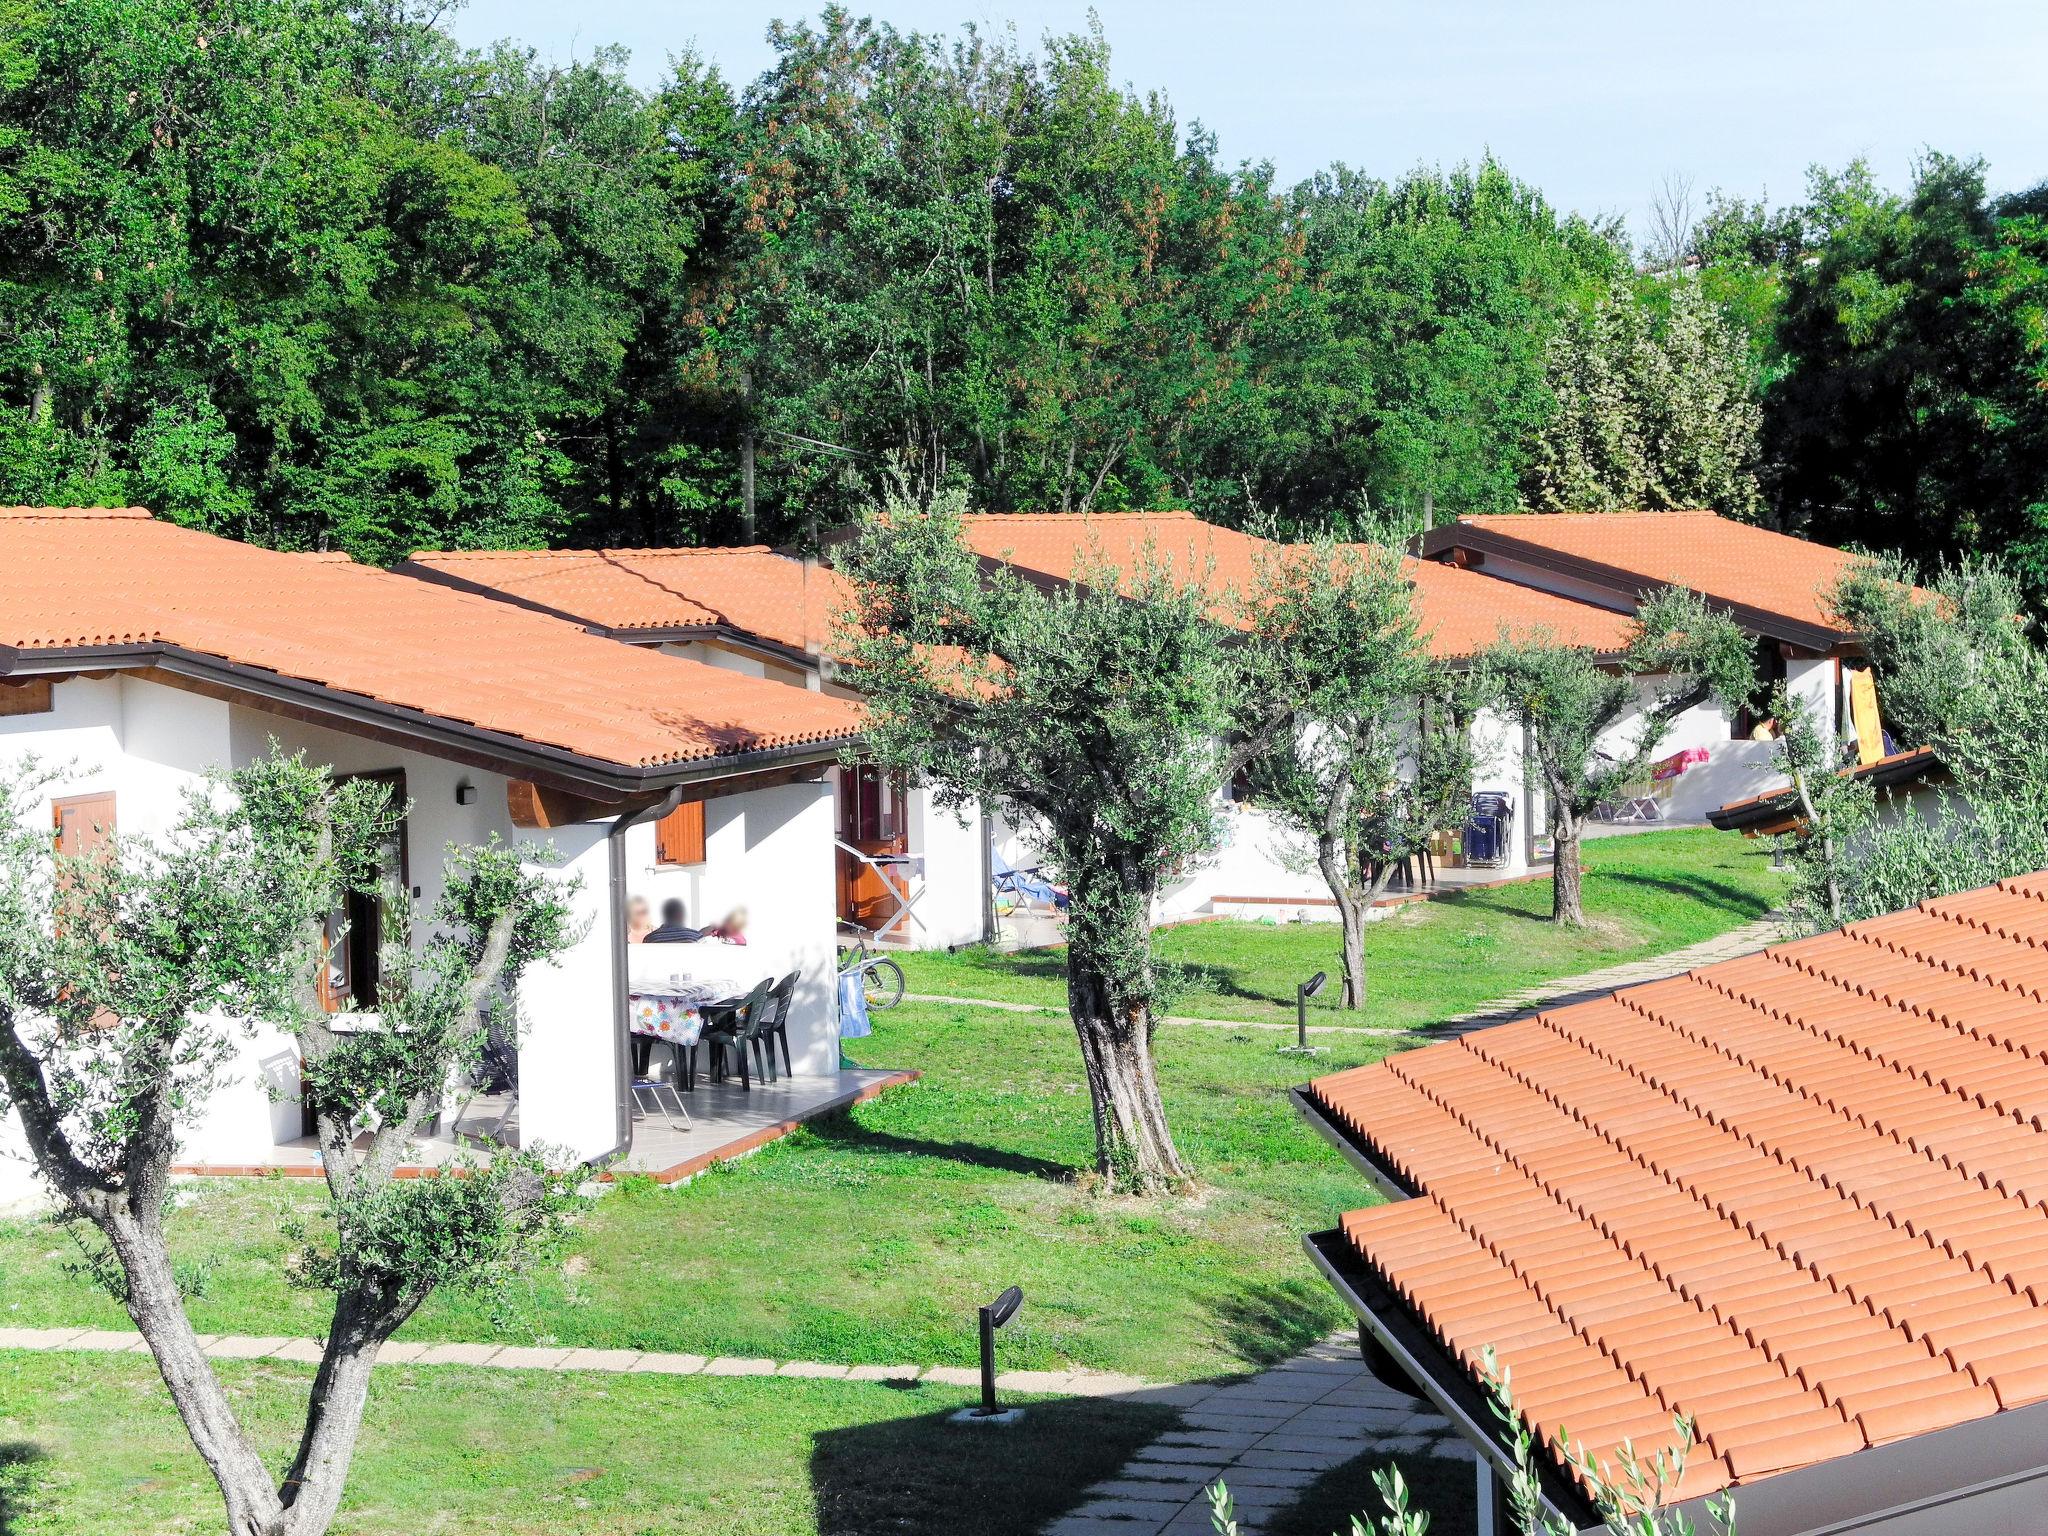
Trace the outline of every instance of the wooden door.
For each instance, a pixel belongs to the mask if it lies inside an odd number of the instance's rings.
[[[865,766],[835,770],[839,841],[869,857],[901,856],[908,852],[901,779],[885,770]],[[838,914],[842,922],[872,930],[880,927],[897,909],[903,882],[900,876],[886,877],[842,847],[837,852],[839,880]]]

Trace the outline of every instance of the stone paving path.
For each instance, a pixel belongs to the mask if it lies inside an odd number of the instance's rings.
[[[381,1349],[376,1365],[460,1365],[499,1369],[724,1376],[763,1376],[896,1383],[920,1382],[978,1388],[978,1369],[911,1365],[856,1365],[604,1349],[393,1341]],[[1013,1371],[997,1376],[999,1391],[1033,1394],[1132,1398],[1179,1407],[1190,1405],[1210,1391],[1206,1386],[1162,1386],[1117,1373],[1080,1370],[1071,1372]],[[0,1327],[0,1349],[121,1353],[147,1353],[141,1335],[133,1331]],[[272,1359],[316,1364],[321,1357],[320,1341],[305,1338],[200,1335],[201,1347],[211,1359]]]
[[[1270,1370],[1240,1382],[1206,1388],[1184,1411],[1180,1427],[1140,1450],[1115,1476],[1086,1490],[1083,1503],[1048,1526],[1043,1536],[1201,1536],[1211,1531],[1207,1489],[1220,1479],[1229,1486],[1244,1536],[1257,1536],[1271,1517],[1292,1505],[1316,1478],[1367,1451],[1407,1457],[1436,1455],[1471,1460],[1471,1453],[1447,1422],[1419,1400],[1381,1384],[1364,1369],[1354,1337],[1339,1335]]]
[[[1595,998],[1620,988],[1674,976],[1704,965],[1748,955],[1787,938],[1791,932],[1785,915],[1773,914],[1694,945],[1591,972],[1543,983],[1500,998],[1480,1009],[1451,1017],[1418,1032],[1434,1036],[1459,1035],[1513,1020],[1547,1007],[1562,1006]]]
[[[1407,1037],[1418,1035],[1457,1035],[1515,1019],[1546,1006],[1557,1006],[1595,998],[1622,987],[1673,976],[1696,967],[1753,953],[1788,936],[1785,917],[1775,914],[1693,945],[1610,967],[1539,984],[1494,1000],[1481,1008],[1420,1029],[1311,1024],[1309,1034]],[[1056,1013],[1064,1010],[1036,1004],[962,996],[905,993],[906,1001],[948,1004],[1019,1013]],[[1165,1016],[1157,1023],[1229,1030],[1251,1029],[1294,1034],[1294,1024],[1265,1021],[1224,1020],[1184,1016]]]

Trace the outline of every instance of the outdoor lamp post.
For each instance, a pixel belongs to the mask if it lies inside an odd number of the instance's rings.
[[[1318,1054],[1320,1049],[1309,1045],[1307,1034],[1306,1003],[1309,998],[1318,995],[1323,989],[1328,979],[1326,971],[1318,971],[1311,977],[1297,984],[1297,1043],[1293,1046],[1280,1048],[1284,1053],[1311,1055]]]
[[[1012,1423],[1022,1417],[1023,1409],[1001,1409],[997,1402],[995,1384],[995,1332],[1010,1321],[1021,1307],[1024,1295],[1019,1286],[1011,1285],[991,1303],[978,1308],[982,1402],[978,1408],[963,1410],[952,1417],[957,1420],[991,1423]]]

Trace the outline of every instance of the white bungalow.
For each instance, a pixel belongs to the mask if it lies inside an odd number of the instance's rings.
[[[759,547],[733,548],[416,553],[399,572],[572,622],[591,632],[634,646],[843,699],[855,697],[838,679],[832,653],[838,618],[852,597],[847,582],[828,566]],[[992,931],[990,821],[979,815],[957,816],[938,807],[930,789],[867,766],[839,766],[830,771],[836,824],[836,912],[843,929],[918,948],[949,948],[982,941]],[[651,836],[635,853],[635,869],[652,890],[682,895],[693,911],[714,917],[723,900],[703,885],[696,867],[659,858]]]
[[[455,1086],[440,1132],[497,1136],[673,1175],[732,1142],[871,1089],[883,1074],[841,1073],[834,990],[833,797],[825,777],[860,725],[847,702],[691,662],[630,651],[554,619],[326,556],[276,553],[159,522],[144,511],[0,509],[0,760],[30,754],[65,767],[47,810],[60,843],[75,847],[101,827],[146,834],[166,827],[188,785],[261,755],[273,740],[346,774],[387,776],[411,808],[393,854],[398,878],[431,903],[448,843],[511,840],[577,878],[586,930],[578,946],[521,982],[516,1065],[483,1111]],[[629,1088],[628,1000],[636,971],[655,961],[670,970],[710,969],[746,982],[795,970],[802,975],[789,1030],[794,1072],[772,1086],[699,1088],[691,1131],[636,1118]],[[297,1100],[298,1054],[290,1037],[266,1032],[245,1050],[240,1077],[188,1131],[179,1160],[185,1170],[314,1172]],[[627,946],[623,907],[656,866],[654,820],[681,812],[689,824],[696,914],[745,903],[754,918],[748,946]],[[32,1188],[16,1126],[0,1122],[0,1202]],[[373,1006],[375,979],[338,961],[337,984]]]

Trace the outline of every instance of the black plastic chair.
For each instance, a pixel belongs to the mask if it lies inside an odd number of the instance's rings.
[[[776,1047],[779,1040],[782,1054],[783,1075],[794,1075],[787,1037],[787,1023],[800,973],[793,971],[772,988],[753,1040],[756,1050],[765,1054],[765,1077],[773,1081],[778,1075],[776,1064]]]
[[[729,1075],[729,1056],[737,1058],[743,1089],[751,1090],[748,1053],[773,985],[773,977],[760,981],[744,999],[709,1005],[703,1011],[705,1024],[699,1040],[709,1046],[712,1081],[719,1081]]]

